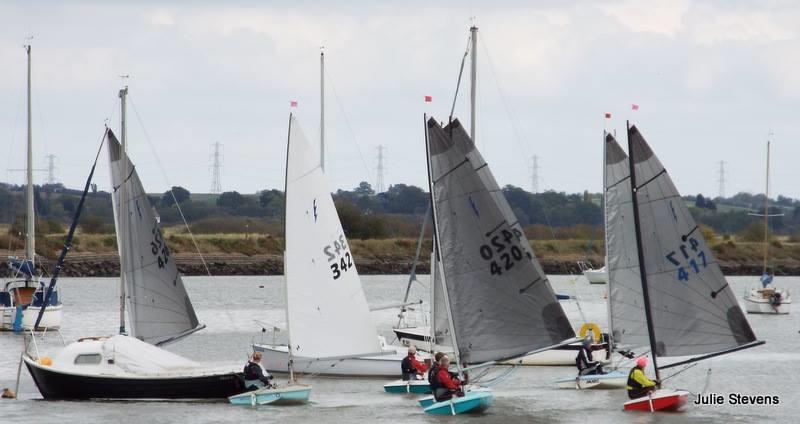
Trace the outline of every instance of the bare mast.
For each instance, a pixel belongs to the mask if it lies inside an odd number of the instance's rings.
[[[320,107],[320,165],[323,172],[324,172],[325,160],[324,140],[325,132],[325,105],[324,70],[324,49],[320,53],[320,96],[321,100]]]
[[[31,272],[35,274],[35,227],[34,194],[33,169],[33,150],[32,131],[31,76],[31,44],[25,45],[27,56],[27,154],[26,177],[26,231],[25,250],[26,260],[29,260],[31,264]]]
[[[767,269],[769,246],[769,180],[770,158],[770,142],[768,139],[767,146],[766,175],[766,180],[764,206],[764,242],[763,265],[762,275],[767,275]]]
[[[473,143],[475,143],[476,137],[476,106],[477,84],[477,42],[478,28],[474,24],[470,29],[471,35],[471,78],[470,107],[471,119],[470,136]]]
[[[119,231],[117,232],[119,236],[118,245],[120,246],[119,251],[120,273],[120,321],[119,334],[126,334],[125,322],[126,292],[125,255],[121,244],[124,232],[127,231],[126,225],[127,221],[127,203],[125,197],[126,186],[128,170],[127,150],[126,103],[126,97],[128,93],[128,87],[126,86],[119,91],[119,96],[121,100],[121,119],[120,126],[121,156],[122,171],[121,169],[122,180],[119,187],[119,197],[120,201],[118,206],[119,214]]]

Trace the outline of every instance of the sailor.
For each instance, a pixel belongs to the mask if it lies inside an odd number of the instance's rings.
[[[432,384],[435,377],[438,372],[439,367],[438,363],[445,354],[440,351],[435,353],[431,367],[428,371],[428,375],[427,377],[429,384]]]
[[[426,365],[420,362],[416,358],[417,349],[413,345],[408,348],[408,355],[401,361],[402,379],[405,381],[416,379],[422,379],[422,377],[428,369]]]
[[[648,361],[646,356],[642,356],[637,359],[636,365],[629,373],[627,384],[627,391],[630,399],[636,399],[642,397],[655,390],[659,383],[656,380],[655,382],[647,378],[644,372]]]
[[[262,356],[261,352],[254,352],[250,359],[244,368],[245,387],[249,390],[255,390],[264,387],[273,387],[270,382],[274,377],[268,374],[265,375],[263,370],[260,364]]]
[[[462,398],[464,394],[461,388],[462,383],[457,376],[456,376],[448,371],[450,360],[446,355],[442,355],[438,363],[437,373],[432,376],[431,386],[431,390],[436,401],[439,402],[451,399],[455,395]]]
[[[586,337],[583,341],[575,360],[579,372],[578,376],[588,375],[603,374],[602,366],[598,361],[594,361],[591,349],[592,341],[590,337]]]

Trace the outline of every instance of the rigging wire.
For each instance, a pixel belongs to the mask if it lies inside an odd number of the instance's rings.
[[[451,120],[452,120],[461,82],[466,59],[470,51],[471,41],[471,33],[467,40],[467,45],[464,53],[462,57],[461,63],[457,80],[457,83],[453,99],[451,110],[449,115]]]
[[[347,114],[341,102],[332,77],[328,70],[328,67],[326,66],[324,71],[329,81],[337,104],[344,119],[347,128],[352,138],[357,151],[359,156],[366,175],[369,176],[370,172],[363,155],[359,144],[354,131],[351,125]],[[369,180],[369,177],[366,178]]]
[[[132,97],[128,93],[128,97],[135,115],[144,135],[158,166],[162,176],[169,186],[168,192],[169,192],[175,204],[181,218],[185,226],[195,248],[206,271],[209,277],[212,275],[206,261],[188,224],[179,203],[176,198],[172,189],[172,185],[167,176],[164,168],[158,156],[145,127],[143,124]]]

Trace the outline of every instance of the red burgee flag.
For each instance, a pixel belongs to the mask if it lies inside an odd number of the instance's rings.
[[[631,108],[635,111],[639,110],[639,105],[637,104],[632,104]]]
[[[605,118],[608,119],[610,119],[612,116],[612,114],[608,112],[605,113]]]
[[[427,95],[425,97],[424,95],[424,100],[427,104],[428,103],[432,102],[432,96]]]
[[[294,100],[290,101],[290,107],[294,107],[293,108],[298,106],[298,102]]]

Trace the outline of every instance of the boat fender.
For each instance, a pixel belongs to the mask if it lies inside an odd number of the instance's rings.
[[[38,362],[42,365],[45,366],[51,366],[52,364],[52,359],[49,357],[45,357],[47,356],[40,358]]]
[[[593,342],[596,343],[600,342],[601,338],[600,328],[595,324],[590,322],[591,323],[586,323],[580,328],[579,333],[580,338],[586,338],[588,332],[591,331]]]

